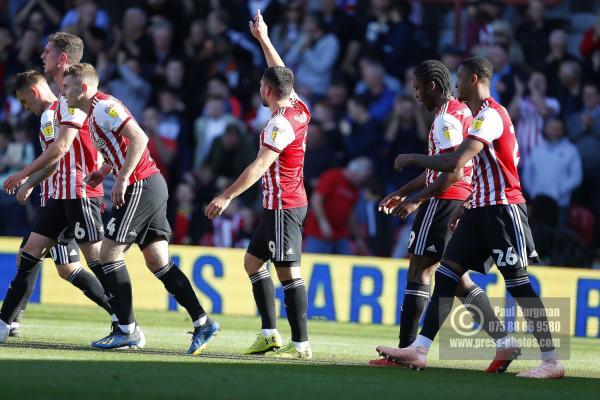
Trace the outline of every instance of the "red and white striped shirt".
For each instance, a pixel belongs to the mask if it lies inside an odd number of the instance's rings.
[[[86,114],[79,109],[69,108],[66,99],[61,92],[58,99],[58,106],[55,115],[55,121],[54,128],[57,133],[61,125],[67,125],[78,129],[78,133],[74,139],[68,153],[59,161],[58,170],[56,177],[56,186],[53,194],[53,198],[58,199],[72,199],[103,196],[103,188],[101,184],[94,188],[88,187],[84,180],[85,176],[90,172],[98,169],[100,166],[101,159],[97,150],[92,143],[88,130],[88,123]]]
[[[519,150],[512,122],[505,108],[490,97],[484,101],[473,121],[467,137],[481,141],[485,144],[484,148],[474,159],[473,193],[470,202],[470,207],[474,208],[502,204],[519,204],[525,202],[522,192],[517,167],[519,160]]]
[[[428,155],[430,156],[454,151],[462,142],[467,135],[469,127],[473,120],[471,111],[466,104],[454,99],[450,99],[444,104],[436,115],[429,133],[428,144]],[[465,200],[471,195],[472,175],[472,163],[470,160],[464,167],[464,177],[453,185],[437,196],[438,199],[457,200]],[[426,183],[428,187],[440,176],[441,172],[428,169],[426,171]]]
[[[92,99],[92,104],[89,111],[89,130],[93,142],[104,158],[112,167],[113,174],[117,176],[126,158],[128,144],[129,140],[121,135],[121,131],[126,124],[133,118],[128,109],[117,99],[107,94],[101,92],[97,92]],[[150,154],[148,148],[145,147],[143,154],[133,172],[129,178],[129,185],[160,172]]]
[[[293,93],[291,97],[292,107],[284,107],[275,112],[267,122],[260,136],[260,145],[280,153],[279,157],[270,167],[262,178],[263,196],[263,207],[269,209],[286,209],[306,206],[308,202],[304,184],[303,171],[307,134],[307,130],[311,115],[306,104]]]
[[[54,124],[56,110],[58,105],[58,101],[54,101],[42,114],[40,118],[39,140],[43,152],[50,144],[54,142],[56,134]],[[56,185],[56,180],[57,174],[55,173],[40,184],[41,191],[40,196],[40,205],[44,207],[53,194],[54,188]]]

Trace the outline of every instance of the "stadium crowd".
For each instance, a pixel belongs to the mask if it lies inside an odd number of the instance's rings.
[[[381,198],[420,174],[418,167],[395,173],[392,163],[397,153],[424,153],[433,114],[416,103],[411,82],[412,67],[426,58],[440,58],[455,76],[459,63],[470,54],[489,57],[496,69],[491,94],[504,105],[512,116],[520,149],[520,171],[530,206],[530,219],[539,253],[547,265],[592,266],[600,257],[600,15],[599,1],[522,1],[520,6],[492,0],[465,1],[458,28],[453,2],[382,0],[312,0],[298,1],[264,0],[122,0],[118,2],[96,0],[0,0],[0,181],[34,159],[41,151],[37,142],[38,120],[24,110],[10,91],[12,76],[26,69],[41,69],[41,55],[47,35],[60,29],[79,35],[85,42],[84,61],[95,65],[100,75],[101,89],[121,99],[148,134],[150,150],[170,188],[169,216],[174,230],[173,243],[245,248],[262,207],[258,186],[235,201],[221,218],[211,222],[202,213],[207,203],[243,171],[256,155],[259,134],[270,114],[258,95],[258,83],[265,66],[260,48],[248,33],[248,22],[258,8],[271,28],[273,44],[296,75],[296,92],[312,106],[305,165],[305,182],[310,198],[310,210],[305,226],[306,252],[404,257],[411,224],[376,212]],[[0,193],[0,235],[27,235],[36,201],[25,207],[18,206],[15,197]]]

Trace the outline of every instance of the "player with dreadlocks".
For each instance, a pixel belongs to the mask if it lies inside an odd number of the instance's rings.
[[[452,173],[443,173],[427,169],[419,176],[398,190],[385,197],[378,206],[380,211],[405,219],[412,212],[417,211],[409,238],[409,266],[400,319],[399,348],[407,347],[416,340],[420,318],[429,300],[431,279],[441,259],[452,232],[449,223],[456,220],[452,215],[462,209],[465,202],[471,195],[472,164],[468,163],[464,168]],[[428,135],[428,154],[433,155],[451,152],[461,144],[473,119],[471,112],[466,104],[454,99],[452,95],[449,69],[439,60],[426,60],[415,66],[413,83],[416,99],[431,111],[435,109],[437,113]],[[483,327],[489,335],[496,339],[507,336],[503,326],[498,320],[484,291],[472,282],[468,274],[464,274],[459,282],[455,293],[478,322],[485,321]],[[510,356],[499,355],[508,360],[500,362],[494,369],[504,371],[512,359],[512,348]],[[384,358],[370,361],[370,365],[389,366],[397,364]]]

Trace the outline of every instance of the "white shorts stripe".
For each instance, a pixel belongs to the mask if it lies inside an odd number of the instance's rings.
[[[426,239],[431,225],[437,208],[438,203],[438,199],[431,199],[429,203],[424,217],[418,233],[417,242],[415,248],[415,255],[423,255],[426,243]]]
[[[142,181],[138,181],[133,184],[132,195],[131,193],[129,204],[127,205],[127,209],[121,222],[116,238],[116,242],[125,242],[125,240],[129,226],[134,215],[140,200],[143,187],[142,185]]]

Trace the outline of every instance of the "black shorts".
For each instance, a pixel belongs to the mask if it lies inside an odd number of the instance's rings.
[[[451,237],[451,233],[448,228],[449,220],[452,213],[459,208],[463,207],[464,201],[458,200],[448,200],[432,198],[420,206],[414,219],[411,232],[409,238],[408,252],[413,255],[430,257],[441,261],[446,245]]]
[[[69,240],[67,245],[57,244],[46,254],[45,258],[52,258],[54,262],[57,266],[65,265],[78,262],[80,261],[79,248],[76,243],[74,239]],[[20,246],[21,250],[25,245],[29,238],[28,234],[22,241]]]
[[[106,225],[105,236],[113,241],[126,244],[137,243],[142,249],[158,238],[163,238],[168,241],[171,236],[171,229],[167,219],[168,187],[162,175],[158,173],[145,179],[136,182],[128,186],[125,193],[125,204],[118,208],[113,205],[112,216]]]
[[[501,273],[505,276],[521,276],[529,263],[537,263],[539,260],[530,229],[525,204],[514,204],[512,205],[496,205],[465,210],[455,231],[446,248],[443,260],[453,262],[465,268],[487,273],[492,264],[485,261],[491,256]]]
[[[303,207],[279,210],[264,209],[263,214],[252,236],[247,252],[252,255],[264,261],[271,260],[274,262],[298,262],[301,260],[302,240],[302,226],[307,213],[307,206]]]
[[[103,226],[101,216],[102,197],[97,197],[93,198],[85,198],[61,200],[50,199],[45,207],[40,209],[32,231],[39,234],[55,240],[64,245],[68,244],[70,240],[74,238],[77,243],[94,242],[102,240],[103,234]]]

